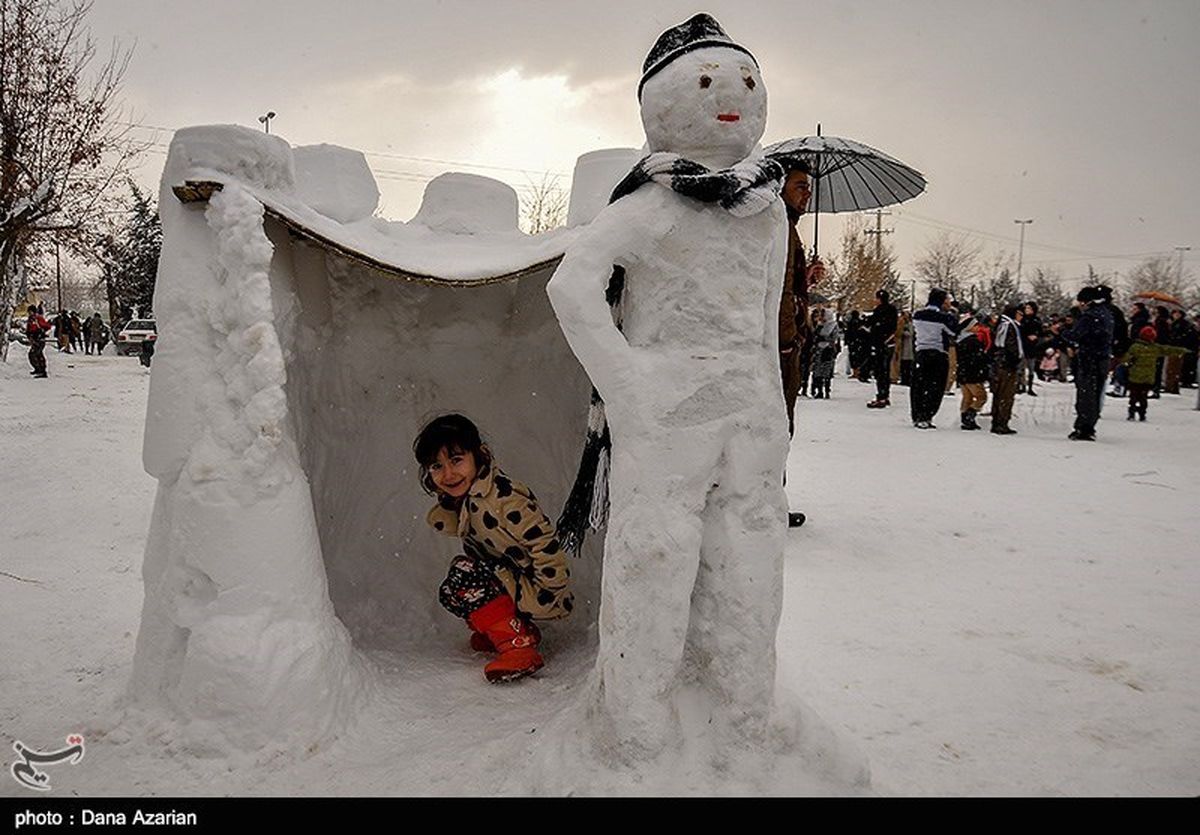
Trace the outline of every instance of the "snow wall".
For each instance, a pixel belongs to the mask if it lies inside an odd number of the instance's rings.
[[[379,680],[365,649],[403,652],[417,643],[465,640],[466,629],[438,606],[436,594],[457,541],[433,534],[423,519],[433,500],[420,490],[410,446],[420,426],[436,414],[458,410],[477,421],[503,468],[535,489],[548,508],[560,507],[574,478],[586,423],[590,384],[559,331],[544,290],[564,245],[550,234],[531,238],[516,231],[516,197],[507,186],[470,175],[445,175],[432,183],[421,214],[408,225],[371,218],[379,194],[360,154],[326,146],[293,151],[284,141],[242,127],[182,129],[172,143],[159,194],[165,236],[155,300],[160,334],[151,379],[144,449],[144,466],[159,482],[143,570],[146,592],[130,694],[137,705],[167,707],[205,744],[253,749],[269,743],[307,745],[341,727]],[[578,607],[554,629],[585,630],[595,623],[602,536],[595,536],[573,569]],[[190,180],[221,183],[208,201],[181,202],[174,189]]]

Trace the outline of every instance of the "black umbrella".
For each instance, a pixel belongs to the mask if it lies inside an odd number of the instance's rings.
[[[819,124],[817,135],[780,142],[765,149],[765,155],[782,163],[787,168],[801,162],[814,179],[814,194],[809,208],[814,214],[813,253],[817,252],[817,215],[822,212],[834,213],[870,210],[902,202],[920,194],[926,187],[925,177],[915,169],[872,147],[849,139],[821,136]]]

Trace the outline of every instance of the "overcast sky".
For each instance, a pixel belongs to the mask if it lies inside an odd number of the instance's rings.
[[[1025,276],[1037,265],[1061,270],[1069,285],[1091,263],[1103,272],[1122,271],[1145,256],[1187,246],[1185,270],[1200,262],[1200,160],[1200,3],[1195,0],[859,0],[855,3],[761,2],[469,0],[254,0],[96,0],[90,23],[98,40],[137,43],[124,88],[128,110],[143,136],[160,144],[143,165],[142,179],[156,183],[172,129],[194,124],[237,123],[258,128],[257,116],[274,109],[272,130],[296,145],[327,142],[364,150],[379,180],[384,215],[407,221],[416,211],[424,181],[446,170],[472,171],[524,186],[551,171],[568,179],[577,155],[600,148],[643,145],[635,88],[646,53],[661,30],[706,10],[758,58],[769,93],[768,142],[822,131],[872,144],[924,172],[928,191],[884,219],[907,279],[912,257],[941,229],[968,231],[993,251],[1017,252],[1017,218],[1032,218],[1025,244]],[[837,247],[837,223],[822,223],[821,251]]]

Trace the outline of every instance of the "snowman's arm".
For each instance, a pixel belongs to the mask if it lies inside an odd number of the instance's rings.
[[[638,245],[639,232],[636,218],[618,210],[618,204],[605,209],[592,223],[587,231],[570,247],[547,285],[547,294],[568,343],[601,395],[608,401],[633,378],[634,351],[614,323],[612,311],[605,294],[615,265],[625,266],[632,260],[631,254]]]

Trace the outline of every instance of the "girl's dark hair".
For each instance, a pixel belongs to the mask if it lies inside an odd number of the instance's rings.
[[[459,414],[446,414],[429,421],[419,432],[413,444],[413,452],[420,469],[420,484],[429,495],[436,495],[436,489],[429,472],[429,467],[436,462],[439,453],[443,448],[450,452],[470,452],[474,457],[480,475],[484,475],[492,460],[490,452],[482,441],[478,428],[471,420]]]

